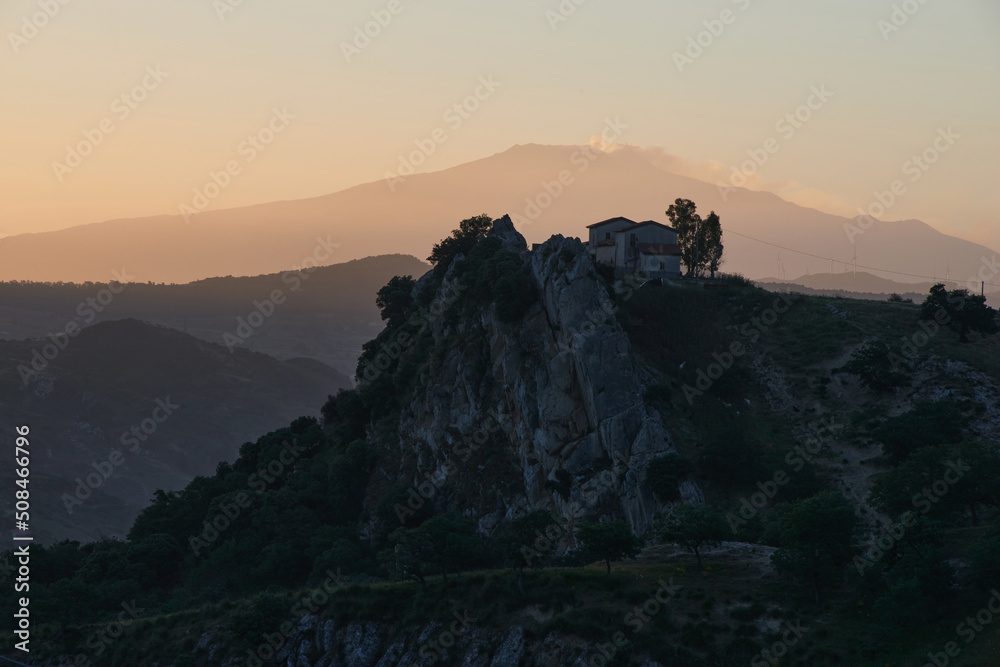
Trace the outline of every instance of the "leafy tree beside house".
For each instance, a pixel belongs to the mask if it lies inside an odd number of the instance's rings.
[[[720,218],[713,210],[701,225],[701,234],[702,252],[704,256],[704,262],[703,267],[709,271],[713,280],[723,260],[724,246],[722,242],[722,231]]]
[[[697,212],[696,204],[690,200],[678,198],[667,210],[666,214],[677,234],[677,242],[680,247],[682,261],[687,268],[687,275],[693,275],[705,268],[714,276],[722,261],[723,251],[721,222],[718,215],[713,211],[703,220]]]

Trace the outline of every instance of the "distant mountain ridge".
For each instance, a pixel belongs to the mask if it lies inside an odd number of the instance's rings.
[[[248,277],[211,278],[183,285],[125,284],[111,299],[89,306],[87,300],[99,298],[109,284],[71,285],[0,283],[0,339],[40,338],[65,329],[71,323],[82,326],[105,321],[133,318],[171,327],[207,341],[221,344],[232,343],[242,320],[246,321],[278,289],[283,303],[276,305],[271,315],[238,345],[283,359],[306,357],[321,361],[352,377],[361,346],[383,327],[375,301],[376,292],[395,275],[422,275],[430,265],[411,256],[389,254],[309,270]]]
[[[725,269],[756,277],[773,275],[780,251],[784,266],[797,273],[829,272],[831,261],[780,250],[746,238],[742,234],[849,265],[855,256],[863,265],[920,276],[950,273],[962,282],[975,278],[994,250],[941,233],[918,220],[879,222],[850,242],[845,226],[855,221],[791,204],[770,193],[738,189],[723,196],[717,185],[672,173],[652,164],[639,149],[626,148],[581,159],[581,147],[525,145],[439,172],[411,176],[390,186],[382,180],[321,197],[200,213],[188,224],[178,215],[111,221],[38,234],[24,234],[0,239],[0,279],[107,281],[113,269],[126,270],[139,281],[186,282],[214,275],[252,275],[284,271],[327,255],[326,264],[369,255],[399,253],[427,256],[434,242],[446,236],[460,220],[484,212],[496,217],[508,213],[530,241],[543,241],[553,234],[581,236],[587,223],[620,215],[638,219],[664,220],[664,210],[677,198],[693,199],[704,213],[714,209],[722,218],[726,248]]]
[[[264,431],[279,427],[302,415],[316,415],[327,395],[351,384],[349,379],[315,360],[299,359],[284,361],[242,350],[232,354],[223,348],[177,331],[132,320],[98,323],[83,330],[48,365],[24,382],[18,367],[30,362],[33,353],[44,341],[0,341],[0,355],[8,361],[0,366],[0,422],[30,426],[38,460],[32,476],[33,509],[37,510],[36,539],[49,542],[61,539],[96,539],[102,535],[123,535],[140,510],[147,505],[156,489],[180,489],[195,476],[213,474],[219,461],[234,459],[241,445]],[[13,488],[13,467],[0,471],[0,479]],[[7,513],[3,530],[13,527]],[[12,499],[2,506],[12,511]]]

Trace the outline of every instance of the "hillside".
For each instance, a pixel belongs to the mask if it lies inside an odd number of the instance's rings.
[[[432,270],[416,280],[393,279],[384,293],[385,329],[363,349],[359,384],[324,403],[321,420],[302,418],[249,442],[215,471],[176,493],[160,495],[135,521],[125,541],[62,545],[46,553],[32,612],[63,624],[44,631],[39,657],[49,666],[78,654],[97,665],[239,665],[272,662],[313,667],[341,664],[400,667],[424,662],[484,666],[575,664],[722,666],[771,664],[910,667],[946,650],[957,667],[993,664],[1000,658],[1000,631],[984,621],[976,632],[962,622],[990,604],[1000,560],[1000,336],[973,332],[961,343],[958,332],[920,319],[920,305],[774,294],[731,275],[724,290],[687,284],[640,288],[641,276],[616,277],[593,265],[579,241],[556,236],[532,251],[510,220],[471,219],[444,244]],[[123,598],[143,609],[115,640],[100,634],[120,612]],[[664,519],[686,510],[685,535],[664,536]],[[610,549],[593,535],[604,527],[625,536]]]
[[[896,294],[905,299],[909,298],[918,303],[925,297],[933,283],[903,283],[879,277],[867,272],[860,271],[856,273],[851,272],[803,275],[797,278],[785,280],[771,277],[755,280],[756,284],[771,291],[782,292],[793,292],[821,296],[840,296],[858,299],[885,301],[891,294]],[[965,287],[942,278],[941,283],[947,282],[950,289]]]
[[[94,540],[102,536],[123,536],[141,509],[149,504],[156,489],[171,491],[184,487],[193,477],[213,473],[219,461],[234,457],[244,442],[302,415],[315,415],[326,396],[352,384],[349,379],[317,361],[304,359],[279,361],[259,353],[240,351],[234,353],[176,331],[131,320],[101,323],[83,329],[41,372],[30,371],[34,351],[42,349],[47,340],[0,341],[0,356],[8,362],[0,366],[0,422],[11,425],[30,425],[41,457],[34,471],[33,497],[37,520],[36,539],[48,544],[61,539]],[[12,530],[13,500],[4,500],[4,533]],[[13,486],[12,467],[0,472],[4,485]],[[13,442],[13,426],[2,435],[5,443]],[[80,482],[97,472],[96,483]]]
[[[616,216],[663,221],[666,208],[678,197],[695,200],[701,209],[719,212],[724,229],[848,264],[856,252],[859,264],[918,275],[943,275],[948,269],[960,283],[976,276],[986,258],[993,258],[995,251],[942,233],[917,220],[882,222],[871,227],[852,244],[843,227],[853,221],[791,204],[770,193],[738,189],[723,196],[717,185],[672,173],[652,164],[641,150],[626,148],[609,153],[569,146],[521,145],[498,154],[441,171],[411,176],[400,183],[374,182],[321,197],[226,210],[206,211],[186,221],[181,215],[110,221],[49,232],[0,238],[0,280],[73,281],[108,281],[111,270],[124,268],[140,282],[187,282],[225,273],[236,276],[280,272],[319,256],[324,264],[367,256],[395,253],[427,256],[433,243],[450,233],[452,222],[484,211],[492,215],[509,214],[530,242],[542,242],[551,235],[582,236],[587,224]],[[727,270],[753,277],[773,275],[778,250],[734,234],[726,236]],[[829,272],[830,262],[784,251],[784,265],[795,274]],[[566,187],[555,188],[562,173],[569,177]]]
[[[216,277],[185,284],[127,283],[113,295],[106,281],[96,284],[0,283],[0,339],[42,338],[50,333],[64,331],[70,322],[79,325],[133,318],[173,328],[209,342],[263,352],[279,359],[312,358],[335,368],[341,373],[352,378],[362,345],[383,327],[375,302],[375,293],[394,275],[421,275],[429,265],[409,255],[388,255],[297,271],[249,277]],[[244,340],[234,340],[247,332],[239,330],[239,320],[247,321],[259,304],[271,300],[275,290],[280,290],[283,301],[273,306],[273,313]]]

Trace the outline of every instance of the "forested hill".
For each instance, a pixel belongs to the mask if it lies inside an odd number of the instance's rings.
[[[468,219],[433,250],[431,271],[419,278],[394,277],[377,296],[387,328],[365,346],[357,371],[360,384],[327,400],[320,419],[305,417],[242,446],[238,457],[175,493],[161,493],[134,523],[126,539],[36,549],[32,613],[45,624],[35,656],[54,666],[62,655],[112,665],[372,665],[454,664],[475,665],[626,664],[655,665],[915,665],[944,654],[952,665],[985,665],[1000,661],[1000,626],[976,620],[1000,581],[1000,530],[995,526],[1000,498],[1000,350],[995,313],[971,295],[934,289],[922,305],[768,293],[735,276],[723,276],[713,290],[694,283],[640,288],[643,276],[616,277],[592,263],[580,241],[556,236],[531,252],[509,219]],[[125,602],[142,610],[111,634]]]

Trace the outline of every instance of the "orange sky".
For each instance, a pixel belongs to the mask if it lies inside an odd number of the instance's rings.
[[[557,0],[496,3],[394,0],[335,3],[307,0],[277,4],[225,0],[167,3],[10,1],[0,7],[6,45],[0,48],[0,183],[0,234],[47,230],[120,217],[174,213],[214,180],[225,182],[210,208],[319,195],[380,178],[439,127],[446,133],[418,170],[433,171],[498,152],[518,143],[585,143],[607,116],[619,116],[630,125],[622,142],[663,148],[685,173],[726,178],[772,140],[771,151],[746,184],[842,215],[868,206],[897,179],[905,180],[908,190],[888,208],[886,219],[920,218],[947,232],[1000,248],[995,180],[1000,141],[1000,6],[993,0],[928,1],[912,15],[894,15],[891,0],[846,0],[836,3],[724,0],[711,3],[635,1],[584,3],[569,14]],[[949,129],[959,137],[924,170],[911,162]],[[221,173],[235,160],[240,169],[227,180]],[[276,108],[282,114],[281,131],[272,130]],[[813,95],[818,86],[831,94],[821,103]],[[481,78],[496,82],[487,94]]]

